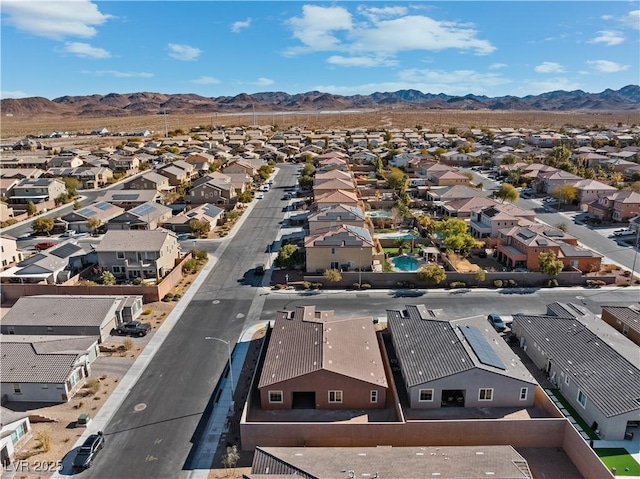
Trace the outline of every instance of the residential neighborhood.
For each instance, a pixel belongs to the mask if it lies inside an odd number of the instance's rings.
[[[316,477],[420,477],[439,474],[450,460],[461,459],[447,477],[593,478],[626,476],[607,463],[606,449],[623,450],[624,460],[637,460],[640,437],[638,316],[640,209],[640,129],[633,124],[591,129],[468,128],[438,132],[421,128],[317,129],[252,125],[157,133],[146,129],[114,134],[103,128],[81,136],[94,138],[94,148],[54,147],[44,138],[25,149],[25,138],[5,147],[0,157],[2,188],[2,315],[0,327],[3,428],[2,456],[5,466],[27,460],[44,415],[65,408],[77,417],[66,450],[99,425],[109,439],[119,436],[117,421],[146,421],[143,411],[156,401],[137,387],[185,387],[208,407],[197,430],[206,431],[189,452],[190,464],[219,462],[235,447],[245,465],[244,478],[301,473]],[[116,371],[112,387],[133,391],[137,416],[124,419],[131,412],[90,410],[82,399]],[[212,348],[217,361],[176,371],[180,361],[195,361]],[[344,458],[347,476],[337,476],[328,458]],[[394,474],[387,467],[393,462],[405,465]],[[181,395],[166,395],[167,407]]]

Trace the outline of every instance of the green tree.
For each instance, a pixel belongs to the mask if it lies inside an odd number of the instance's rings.
[[[311,177],[315,175],[316,169],[312,162],[307,162],[303,167],[301,172],[301,176],[307,176]]]
[[[561,203],[570,203],[574,201],[577,197],[578,193],[578,189],[574,186],[568,183],[566,184],[560,185],[553,189],[551,196],[558,200],[560,204]]]
[[[640,193],[640,181],[635,181],[629,185],[629,189],[637,193]]]
[[[240,454],[239,453],[236,445],[234,445],[227,447],[226,452],[222,460],[222,463],[225,468],[235,468],[237,463],[240,458]]]
[[[61,178],[65,185],[65,187],[70,197],[74,197],[77,196],[77,190],[82,187],[82,183],[78,179],[71,177],[64,177]]]
[[[237,196],[238,201],[242,203],[249,203],[252,201],[252,197],[251,192],[247,190],[240,193]]]
[[[116,283],[116,279],[112,272],[111,272],[107,270],[103,272],[101,276],[101,280],[102,284],[107,285],[113,285]]]
[[[556,276],[562,271],[563,267],[562,261],[557,258],[554,251],[550,251],[546,253],[541,253],[538,258],[539,262],[539,268],[540,272],[547,274],[551,276]]]
[[[35,205],[32,201],[28,201],[26,209],[28,216],[32,216],[36,214],[37,213],[37,209]]]
[[[409,179],[407,175],[403,171],[398,168],[393,168],[386,174],[385,178],[387,183],[387,187],[399,191],[405,191],[408,185]]]
[[[486,277],[486,273],[484,269],[478,269],[475,274],[475,279],[477,283],[481,283],[485,281]]]
[[[342,276],[341,272],[337,269],[326,269],[323,274],[323,278],[329,282],[334,283],[336,283],[342,280]]]
[[[87,221],[87,226],[93,235],[94,234],[95,234],[100,226],[101,225],[101,221],[99,219],[95,218],[89,218]]]
[[[546,159],[546,163],[551,166],[556,166],[568,160],[571,156],[571,150],[565,145],[561,145],[552,148],[551,152],[549,152]]]
[[[41,217],[35,219],[32,223],[32,229],[34,233],[39,234],[45,234],[49,235],[54,226],[54,220],[50,218],[45,217]]]
[[[468,251],[473,248],[479,246],[480,244],[472,235],[468,233],[468,226],[464,220],[453,218],[446,218],[436,223],[435,231],[440,236],[442,244],[447,248],[457,251]]]
[[[516,188],[512,185],[508,183],[503,183],[495,194],[495,197],[499,199],[503,202],[507,201],[508,202],[513,203],[518,200],[519,194]]]
[[[207,237],[210,231],[211,227],[210,223],[206,220],[192,219],[189,224],[190,231],[198,237]]]
[[[305,189],[306,188],[311,188],[313,185],[314,180],[312,176],[306,175],[302,175],[298,180],[298,184],[299,184],[301,188]]]
[[[286,244],[281,247],[277,257],[274,262],[275,267],[281,267],[289,269],[294,268],[298,264],[299,260],[299,247],[293,244]]]
[[[439,284],[446,279],[446,274],[443,268],[436,264],[427,264],[422,266],[418,269],[417,273],[419,280],[422,281],[430,282],[434,284]]]

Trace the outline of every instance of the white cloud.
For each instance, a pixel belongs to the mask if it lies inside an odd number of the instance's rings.
[[[585,62],[595,70],[602,73],[615,73],[623,71],[629,69],[629,65],[624,65],[614,62],[606,60],[594,60]]]
[[[529,81],[519,82],[517,87],[510,93],[513,95],[519,96],[534,95],[560,90],[571,91],[581,89],[581,85],[573,81],[563,77],[557,77],[544,80],[545,81]]]
[[[64,51],[70,53],[74,54],[81,57],[87,57],[99,59],[110,58],[111,54],[106,50],[101,48],[93,47],[90,44],[78,42],[66,42],[65,44]]]
[[[252,82],[250,82],[251,85],[260,86],[267,86],[275,84],[274,80],[267,78],[263,77],[259,77],[256,81]]]
[[[203,85],[212,84],[218,84],[222,82],[218,79],[214,77],[208,76],[202,76],[198,78],[191,81],[191,83]]]
[[[505,68],[509,65],[502,63],[495,63],[490,65],[489,64],[489,69],[500,69]]]
[[[602,43],[608,46],[612,46],[617,45],[621,43],[625,40],[624,36],[619,32],[615,31],[599,31],[597,36],[587,43]]]
[[[11,91],[7,90],[1,90],[0,93],[0,98],[4,99],[7,98],[23,98],[31,96],[29,95],[24,91],[16,90]]]
[[[113,17],[100,12],[97,5],[87,0],[63,1],[9,0],[2,2],[2,14],[6,17],[5,21],[19,30],[35,35],[59,40],[68,37],[80,37],[87,38],[95,36],[97,32],[95,27],[101,25]]]
[[[344,57],[346,56],[333,55],[326,59],[327,63],[334,65],[346,67],[370,67],[393,66],[397,64],[397,62],[382,58],[377,58],[364,56]]]
[[[379,7],[358,6],[357,11],[362,15],[372,22],[376,22],[382,18],[389,17],[404,15],[407,13],[407,8],[402,6],[386,7],[379,8]]]
[[[629,12],[626,16],[620,19],[623,24],[631,28],[636,30],[640,30],[640,10],[634,10]]]
[[[238,21],[234,22],[231,26],[231,31],[234,33],[238,33],[243,29],[248,28],[251,24],[251,18],[247,18],[247,20],[243,21]]]
[[[566,72],[564,68],[561,64],[553,62],[544,62],[533,69],[538,73],[559,73]]]
[[[177,44],[169,43],[168,46],[169,52],[169,56],[175,59],[185,61],[194,61],[199,57],[203,50],[187,45],[181,44]]]
[[[112,76],[118,78],[150,78],[154,76],[154,73],[142,72],[123,72],[115,70],[99,70],[94,72],[95,75],[100,76]]]
[[[472,52],[479,55],[493,53],[496,49],[489,41],[478,38],[478,33],[472,25],[453,21],[441,21],[422,15],[406,15],[407,9],[403,7],[360,7],[356,10],[360,17],[357,22],[346,8],[337,6],[327,7],[304,5],[302,17],[293,17],[288,21],[294,35],[303,45],[291,47],[285,51],[286,56],[314,52],[335,52],[348,53],[339,57],[330,57],[334,65],[343,60],[345,66],[350,66],[363,57],[376,58],[380,60],[391,58],[402,52],[415,51],[439,51],[447,49],[455,49]],[[342,59],[348,57],[355,59],[351,62]]]
[[[340,40],[331,32],[349,30],[352,28],[352,15],[343,7],[336,6],[332,7],[321,7],[313,5],[303,5],[303,17],[293,17],[288,22],[293,31],[293,36],[303,43],[305,47],[292,47],[284,53],[294,55],[300,53],[319,51],[324,51],[340,49]]]

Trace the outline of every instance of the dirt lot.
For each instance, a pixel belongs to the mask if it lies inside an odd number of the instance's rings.
[[[84,387],[67,403],[54,405],[27,403],[7,403],[6,407],[13,410],[26,411],[35,416],[40,416],[46,422],[36,422],[32,420],[32,433],[30,439],[17,450],[17,459],[27,459],[32,467],[37,460],[39,463],[62,460],[85,430],[81,427],[75,427],[79,414],[87,413],[92,417],[96,416],[100,409],[126,372],[152,337],[153,332],[143,338],[132,338],[115,335],[111,337],[101,345],[101,356],[92,364],[91,375]],[[144,304],[143,313],[139,319],[150,324],[155,332],[178,303],[161,301]],[[172,292],[184,295],[198,273],[185,275]],[[21,473],[14,476],[19,479],[34,479],[48,476],[49,474]],[[48,451],[44,450],[38,438],[38,434],[43,434],[50,439],[50,447]]]
[[[640,124],[640,112],[551,112],[529,111],[501,111],[413,110],[381,109],[373,112],[363,113],[342,112],[322,115],[292,112],[275,117],[267,113],[258,114],[255,121],[260,125],[276,125],[280,127],[333,128],[412,128],[418,126],[436,131],[446,131],[450,128],[463,128],[468,127],[557,128],[567,125],[583,126],[629,124]],[[149,129],[159,133],[164,131],[164,118],[161,114],[144,116],[83,118],[73,117],[3,117],[0,126],[0,138],[9,139],[26,135],[61,130],[73,132],[89,132],[95,128],[104,127],[114,132],[138,129]],[[199,126],[207,127],[253,125],[253,115],[218,114],[213,112],[206,115],[167,115],[169,129],[188,129]],[[79,144],[81,139],[73,138]]]

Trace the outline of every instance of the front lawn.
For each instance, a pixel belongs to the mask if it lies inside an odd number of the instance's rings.
[[[595,448],[594,451],[611,472],[615,467],[616,471],[614,475],[625,476],[640,476],[640,464],[623,448]]]
[[[571,417],[573,417],[590,439],[597,440],[601,439],[598,436],[571,405],[561,393],[558,389],[552,389],[553,395],[560,401]]]

